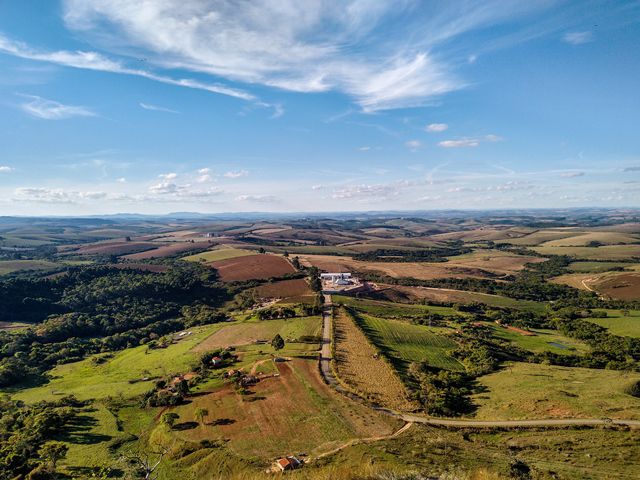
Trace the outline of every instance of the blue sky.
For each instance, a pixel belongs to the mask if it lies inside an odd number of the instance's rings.
[[[350,0],[342,2],[311,0],[172,0],[132,2],[128,0],[0,1],[0,214],[70,214],[265,211],[411,210],[457,208],[640,206],[640,1],[490,1]]]

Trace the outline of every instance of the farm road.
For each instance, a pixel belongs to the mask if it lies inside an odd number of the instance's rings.
[[[542,419],[528,420],[497,420],[493,421],[458,419],[447,419],[427,417],[421,415],[401,413],[379,407],[372,406],[360,398],[342,388],[334,376],[331,366],[332,350],[331,346],[332,338],[332,304],[330,295],[325,295],[325,303],[323,309],[323,338],[320,359],[320,372],[325,382],[339,392],[354,400],[369,406],[378,412],[412,423],[417,423],[454,428],[527,428],[573,426],[619,425],[636,427],[640,427],[640,420],[620,420],[605,418],[590,419],[586,418]]]

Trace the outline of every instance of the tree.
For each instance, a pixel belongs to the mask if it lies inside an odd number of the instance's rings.
[[[195,411],[195,417],[199,422],[200,424],[204,425],[204,419],[209,416],[209,412],[207,409],[199,407]]]
[[[65,457],[68,451],[69,447],[65,444],[61,442],[48,442],[43,445],[38,452],[41,458],[49,462],[52,468],[55,469],[57,462]]]
[[[124,454],[122,458],[130,465],[135,468],[135,473],[146,480],[153,480],[157,479],[158,475],[155,471],[162,461],[164,456],[168,453],[168,449],[164,447],[157,451],[143,452],[141,451]]]
[[[281,350],[285,346],[285,342],[283,338],[279,335],[281,334],[276,334],[272,340],[271,344],[273,348],[277,351],[277,350]]]
[[[173,412],[169,412],[162,415],[161,420],[164,425],[168,426],[169,429],[173,428],[173,427],[178,419],[179,419],[179,415]]]
[[[266,252],[266,250],[262,247],[260,247],[258,251],[261,254],[265,254]]]

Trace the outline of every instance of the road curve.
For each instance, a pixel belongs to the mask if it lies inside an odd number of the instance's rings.
[[[422,415],[406,413],[402,413],[371,405],[366,401],[341,387],[331,368],[332,350],[331,344],[332,340],[332,304],[330,295],[324,295],[325,300],[322,313],[323,321],[322,343],[319,364],[319,369],[324,381],[337,391],[381,413],[409,422],[454,428],[528,428],[574,426],[618,425],[625,426],[640,427],[640,420],[620,420],[605,418],[573,418],[551,419],[513,420],[499,420],[491,421],[467,419],[453,419],[429,417]]]

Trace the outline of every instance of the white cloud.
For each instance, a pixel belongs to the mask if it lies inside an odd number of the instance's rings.
[[[223,177],[235,179],[236,178],[247,176],[250,173],[246,170],[241,170],[237,171],[230,171],[225,173]]]
[[[139,105],[142,108],[146,110],[161,112],[168,113],[178,114],[181,113],[176,110],[170,109],[168,108],[146,103],[140,102]]]
[[[585,172],[579,171],[575,171],[577,172],[565,172],[561,174],[561,177],[567,178],[571,178],[580,177],[585,175]]]
[[[14,201],[27,202],[66,204],[79,203],[80,201],[93,200],[98,200],[106,198],[108,194],[104,192],[96,191],[78,192],[80,191],[67,191],[63,189],[35,188],[19,188],[15,190]]]
[[[10,173],[14,171],[14,168],[9,166],[0,165],[0,173]]]
[[[428,125],[425,128],[426,131],[432,133],[436,133],[445,131],[448,129],[448,125],[444,123],[432,123]]]
[[[320,184],[316,184],[311,187],[312,190],[316,191],[320,190],[324,188],[324,185]]]
[[[266,203],[270,203],[277,202],[278,198],[273,195],[240,195],[235,198],[236,201],[245,202]]]
[[[256,100],[255,96],[243,91],[216,84],[206,83],[191,79],[177,79],[136,68],[131,68],[118,61],[110,59],[99,53],[90,51],[55,51],[49,52],[36,50],[21,42],[11,40],[0,33],[0,52],[26,59],[51,63],[69,67],[137,76],[167,84],[217,93],[247,100]]]
[[[204,183],[209,182],[213,179],[212,178],[210,174],[204,174],[199,176],[198,176],[196,180],[199,183]]]
[[[126,178],[122,177],[121,177],[117,179],[116,178],[116,182],[121,183],[126,183]]]
[[[34,117],[49,120],[59,120],[77,117],[88,117],[95,116],[94,112],[87,108],[82,106],[65,105],[56,101],[45,99],[41,97],[30,95],[20,95],[31,100],[20,105],[21,109],[26,113]]]
[[[579,32],[568,32],[563,36],[563,40],[567,43],[574,45],[579,45],[587,43],[593,41],[593,35],[591,31],[581,31]]]
[[[373,199],[381,201],[399,196],[402,191],[414,184],[405,180],[387,184],[368,184],[348,185],[335,189],[331,195],[333,199],[343,200],[344,199],[364,199],[369,200]]]
[[[371,149],[371,147],[369,146],[363,146],[358,148],[358,151],[363,151],[361,152],[370,151]]]
[[[128,0],[65,0],[64,17],[68,27],[107,47],[124,44],[138,55],[144,55],[148,62],[164,68],[182,68],[232,80],[301,92],[339,91],[351,96],[365,111],[424,105],[430,98],[461,88],[464,83],[457,79],[444,55],[437,55],[434,50],[456,37],[472,30],[512,20],[547,5],[542,1],[540,6],[514,2],[446,3],[440,8],[418,8],[413,0],[349,0],[341,2],[283,0],[276,2],[269,0],[242,2],[218,0],[164,0],[160,2],[132,2]]]
[[[202,168],[197,170],[197,173],[201,175],[209,174],[213,171],[210,168],[206,167],[207,168]]]
[[[483,137],[466,138],[454,140],[447,140],[439,142],[438,145],[443,148],[467,148],[480,146],[479,145],[484,142],[496,142],[504,140],[502,137],[495,135],[491,134]]]
[[[422,145],[421,141],[417,140],[412,140],[405,142],[405,146],[411,150],[411,151],[415,151],[421,147]]]
[[[166,180],[171,180],[176,178],[177,177],[177,173],[171,172],[172,173],[161,174],[157,176],[160,178],[162,178]]]

